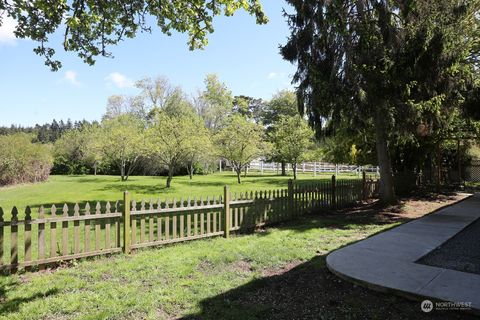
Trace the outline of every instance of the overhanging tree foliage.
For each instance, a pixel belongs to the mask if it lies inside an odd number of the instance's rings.
[[[45,58],[45,63],[53,70],[58,70],[61,66],[61,62],[55,59],[55,49],[50,46],[49,41],[54,33],[59,32],[63,33],[63,50],[76,52],[86,63],[93,65],[97,56],[111,56],[109,48],[126,38],[133,38],[140,32],[151,32],[150,21],[155,21],[158,27],[164,34],[171,35],[174,31],[189,34],[188,44],[191,50],[204,47],[207,43],[207,35],[213,32],[213,17],[219,15],[231,16],[240,8],[255,16],[258,24],[265,24],[268,20],[263,11],[259,0],[206,0],[190,1],[186,0],[166,1],[155,0],[89,1],[77,0],[67,1],[33,0],[35,1],[20,0],[16,1],[0,0],[0,13],[5,12],[7,16],[12,17],[17,23],[15,34],[18,38],[27,38],[39,43],[33,52]],[[0,15],[0,26],[4,16]]]
[[[295,10],[294,14],[286,14],[291,30],[291,35],[286,45],[280,49],[285,59],[298,65],[293,81],[298,84],[297,91],[301,112],[306,111],[313,126],[320,131],[326,118],[334,123],[348,120],[353,128],[360,126],[374,126],[377,158],[381,175],[380,199],[387,204],[395,201],[390,150],[391,144],[406,136],[414,135],[418,125],[426,123],[432,131],[443,130],[441,116],[446,110],[450,113],[459,108],[468,92],[475,83],[478,58],[478,23],[479,1],[430,1],[426,0],[406,1],[374,0],[320,1],[286,0]]]

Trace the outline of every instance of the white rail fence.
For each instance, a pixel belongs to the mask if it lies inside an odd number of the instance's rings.
[[[313,173],[315,177],[317,173],[328,173],[337,175],[340,174],[355,174],[360,175],[364,171],[367,173],[379,176],[379,166],[362,166],[338,164],[335,164],[323,162],[304,162],[297,165],[297,173]],[[281,173],[281,163],[269,162],[264,162],[260,160],[255,160],[250,163],[246,171],[254,170],[259,171],[263,174],[265,172],[276,172],[277,174]],[[286,168],[287,174],[293,170],[291,164],[286,164]]]

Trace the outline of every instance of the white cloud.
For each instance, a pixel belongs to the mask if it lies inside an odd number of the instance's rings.
[[[110,84],[112,84],[119,88],[131,88],[134,86],[134,82],[126,76],[118,72],[114,72],[112,73],[111,73],[106,77],[103,79],[106,81]]]
[[[64,76],[63,80],[72,84],[72,85],[79,86],[80,84],[80,83],[77,78],[78,74],[74,71],[70,70],[67,70],[64,75]]]
[[[279,75],[275,72],[270,72],[267,77],[269,79],[273,79],[277,77]]]
[[[7,45],[15,45],[17,39],[14,34],[14,31],[16,27],[16,22],[13,18],[5,16],[3,17],[2,18],[2,24],[0,27],[0,45],[4,44]]]
[[[276,79],[284,79],[286,77],[286,73],[280,72],[282,73],[275,72],[271,72],[267,75],[267,79],[271,80]]]

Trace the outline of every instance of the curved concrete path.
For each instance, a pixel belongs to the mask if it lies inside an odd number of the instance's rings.
[[[337,250],[329,254],[326,259],[327,266],[332,272],[345,279],[353,281],[376,290],[396,293],[414,299],[428,299],[455,302],[471,302],[472,311],[480,314],[480,275],[424,265],[415,263],[419,259],[452,237],[478,218],[480,218],[480,195],[477,194],[458,203],[416,220],[404,224],[356,243]]]

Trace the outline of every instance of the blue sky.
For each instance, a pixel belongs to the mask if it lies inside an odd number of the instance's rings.
[[[255,19],[241,10],[232,17],[217,17],[214,21],[215,32],[209,36],[209,44],[204,50],[188,51],[187,35],[178,34],[168,37],[156,30],[151,34],[141,34],[136,38],[127,40],[112,49],[114,59],[99,57],[94,67],[86,65],[73,53],[65,53],[61,50],[57,50],[64,67],[59,72],[51,72],[44,64],[42,58],[31,52],[35,44],[27,40],[16,40],[11,37],[9,22],[5,23],[0,30],[0,54],[2,61],[0,76],[0,125],[28,125],[49,122],[53,119],[92,120],[99,119],[104,112],[108,96],[115,94],[135,94],[139,91],[132,87],[133,82],[145,76],[163,75],[170,79],[173,84],[182,86],[187,93],[192,94],[203,87],[203,79],[207,73],[217,73],[236,96],[241,94],[268,99],[277,91],[286,88],[291,88],[290,80],[295,68],[280,57],[278,46],[285,43],[289,33],[287,24],[282,14],[282,8],[287,6],[283,1],[273,0],[263,0],[263,6],[271,22],[261,26],[255,24]],[[61,43],[60,38],[53,38],[52,43],[57,47]]]

